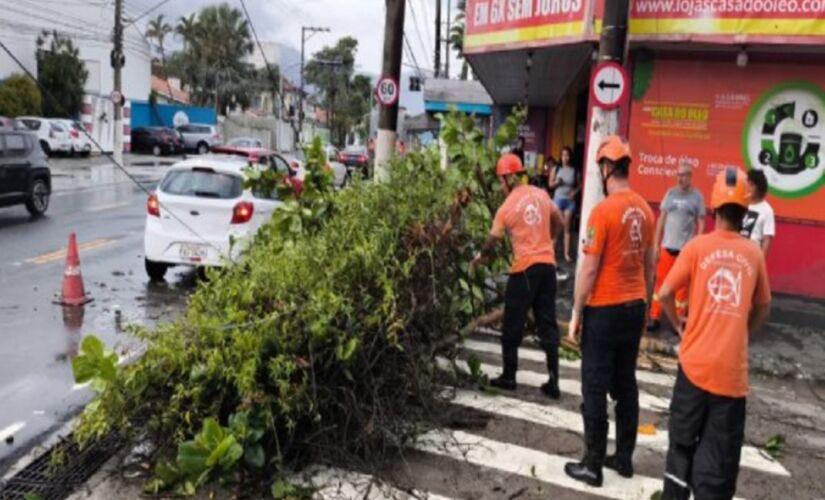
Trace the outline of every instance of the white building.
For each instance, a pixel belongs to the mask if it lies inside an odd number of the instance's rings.
[[[113,132],[112,128],[113,108],[109,97],[113,88],[113,70],[110,63],[110,54],[113,47],[112,36],[115,16],[113,2],[105,0],[68,1],[64,2],[33,0],[0,0],[0,39],[15,55],[29,72],[37,74],[36,53],[37,47],[36,38],[43,33],[57,31],[61,36],[70,37],[77,48],[89,74],[86,86],[86,96],[82,119],[86,126],[105,149],[111,150]],[[150,46],[137,26],[128,24],[123,34],[126,63],[123,69],[122,90],[126,100],[147,100],[151,89],[151,53]],[[0,80],[22,71],[9,56],[0,50]],[[128,127],[124,139],[128,142]],[[125,116],[124,123],[128,126],[129,120]]]

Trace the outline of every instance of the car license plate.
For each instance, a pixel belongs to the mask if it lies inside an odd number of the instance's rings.
[[[208,253],[208,249],[205,245],[191,244],[181,244],[179,250],[179,254],[182,259],[194,262],[199,262],[206,258]]]

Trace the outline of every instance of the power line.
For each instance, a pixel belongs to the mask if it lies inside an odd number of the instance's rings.
[[[254,24],[248,11],[244,0],[239,0],[243,11],[249,25],[259,51],[266,67],[271,80],[272,80],[275,87],[273,94],[278,96],[281,101],[281,106],[283,109],[284,103],[284,97],[280,89],[280,82],[276,77],[270,64],[256,31]]]
[[[426,27],[426,38],[428,41],[428,48],[431,49],[433,48],[433,40],[434,38],[432,30],[429,2],[428,0],[421,0],[425,27]],[[432,52],[432,49],[424,53],[428,54]]]
[[[151,7],[135,18],[130,20],[129,25],[133,24],[142,19],[162,6],[169,2],[171,0],[162,0]]]
[[[415,10],[412,1],[406,2],[409,6],[415,31],[419,44],[425,55],[429,53],[426,45],[423,41],[420,28]],[[409,47],[409,41],[407,41]]]

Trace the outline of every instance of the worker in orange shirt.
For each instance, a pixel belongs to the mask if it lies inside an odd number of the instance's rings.
[[[513,154],[504,154],[498,162],[496,171],[503,191],[508,197],[496,213],[490,235],[472,263],[473,267],[483,264],[494,247],[509,233],[514,253],[514,258],[506,287],[502,337],[501,336],[503,371],[500,376],[490,381],[491,386],[507,390],[515,390],[518,364],[518,349],[522,341],[525,324],[529,311],[533,311],[537,333],[541,346],[546,353],[548,376],[548,382],[541,386],[541,391],[549,397],[557,400],[560,396],[558,382],[559,360],[558,356],[559,336],[556,314],[556,264],[553,242],[564,228],[561,214],[544,189],[529,185],[525,181],[526,172],[519,157]]]
[[[654,276],[654,214],[647,202],[630,188],[628,177],[632,153],[627,142],[617,136],[610,136],[598,149],[597,158],[606,198],[594,207],[589,219],[583,249],[584,257],[577,277],[573,311],[568,334],[574,343],[581,327],[581,366],[585,452],[582,461],[565,464],[566,475],[592,486],[601,487],[603,480],[602,467],[608,467],[629,478],[633,476],[632,456],[635,448],[639,415],[638,390],[635,371],[641,336],[645,328],[648,300],[651,294]],[[606,456],[608,431],[607,400],[608,393],[616,403],[616,450],[614,455]]]
[[[740,234],[743,221],[748,211],[748,186],[746,173],[729,167],[718,175],[713,189],[711,204],[715,212],[716,224],[713,232],[696,238],[686,245],[665,280],[659,293],[664,312],[674,325],[679,325],[675,301],[675,291],[690,286],[690,308],[685,329],[678,331],[682,339],[679,354],[679,369],[670,408],[669,439],[663,499],[689,499],[692,490],[694,498],[732,498],[735,493],[746,418],[746,397],[748,393],[748,335],[763,325],[769,315],[771,296],[764,257],[762,250]]]

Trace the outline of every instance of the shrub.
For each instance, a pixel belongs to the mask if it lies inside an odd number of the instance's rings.
[[[0,85],[0,115],[13,118],[18,116],[35,115],[40,115],[42,107],[41,94],[35,83],[28,77],[22,74],[13,74],[3,81]]]
[[[149,439],[154,446],[155,477],[147,486],[152,492],[176,486],[178,493],[190,493],[213,478],[258,488],[274,480],[273,491],[289,489],[280,479],[288,468],[317,459],[350,461],[366,457],[378,464],[389,450],[394,450],[414,439],[422,423],[434,418],[441,394],[434,363],[436,354],[450,350],[462,326],[483,309],[482,275],[469,276],[467,265],[489,228],[491,214],[485,200],[494,194],[490,163],[495,157],[495,141],[486,142],[472,124],[456,116],[445,119],[448,140],[466,142],[450,152],[456,166],[442,171],[437,150],[411,154],[393,165],[391,179],[383,185],[359,183],[333,196],[330,174],[322,168],[320,141],[307,153],[307,177],[300,201],[290,202],[259,233],[242,263],[216,274],[194,294],[185,317],[171,325],[135,332],[148,346],[143,357],[97,386],[101,392],[83,415],[75,436],[84,443],[114,429],[140,439]],[[273,178],[250,172],[249,181],[259,189],[273,190]],[[87,366],[96,366],[105,353],[97,347]],[[517,117],[507,123],[514,134]]]

